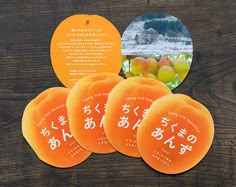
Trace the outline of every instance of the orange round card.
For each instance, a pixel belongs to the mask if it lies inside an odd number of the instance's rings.
[[[103,17],[96,15],[74,15],[61,22],[54,32],[51,42],[50,50],[51,58],[52,65],[55,72],[60,81],[68,88],[72,88],[79,79],[87,75],[97,73],[105,72],[109,72],[119,74],[121,67],[121,39],[120,35],[118,31],[113,24]]]
[[[111,73],[100,73],[98,74],[90,75],[83,78],[79,80],[77,84],[72,89],[68,97],[67,103],[68,109],[68,115],[70,123],[70,127],[72,134],[80,145],[84,148],[90,151],[103,154],[106,153],[110,153],[115,151],[113,147],[109,143],[104,132],[103,125],[105,109],[108,96],[113,87],[123,80],[123,78],[115,74]]]
[[[50,165],[61,168],[65,168],[74,166],[81,163],[90,156],[91,152],[89,152],[80,147],[80,146],[75,140],[72,136],[69,127],[69,123],[67,113],[66,101],[70,90],[68,88],[54,87],[46,90],[40,94],[27,105],[24,111],[22,121],[22,129],[23,135],[34,151],[40,159]]]
[[[116,86],[111,92],[108,98],[104,124],[104,129],[108,139],[112,146],[118,151],[126,155],[134,157],[140,157],[137,149],[136,142],[136,135],[137,129],[143,118],[147,113],[149,108],[153,101],[163,96],[171,93],[171,91],[160,81],[148,78],[138,77],[133,77],[123,81]]]
[[[137,133],[137,144],[140,155],[147,164],[154,169],[160,172],[168,174],[176,174],[187,171],[200,162],[208,151],[212,143],[214,134],[214,123],[210,113],[203,105],[187,96],[180,94],[173,94],[161,98],[155,101],[150,108],[148,113],[142,121]]]

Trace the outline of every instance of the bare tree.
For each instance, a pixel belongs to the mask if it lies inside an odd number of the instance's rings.
[[[136,43],[136,44],[140,45],[139,44],[145,45],[150,44],[157,40],[158,36],[159,33],[155,30],[151,28],[150,29],[144,30],[140,35],[136,34],[134,39]]]
[[[179,33],[177,33],[172,30],[168,30],[166,33],[166,37],[167,35],[169,37],[169,41],[171,42],[175,42],[180,41],[180,37],[181,37]]]

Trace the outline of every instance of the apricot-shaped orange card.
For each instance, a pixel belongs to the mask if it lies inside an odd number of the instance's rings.
[[[77,83],[72,89],[68,97],[67,103],[68,109],[68,115],[70,123],[70,129],[72,134],[81,146],[86,149],[93,152],[102,154],[106,153],[110,153],[115,151],[113,147],[109,143],[104,132],[103,125],[104,117],[104,113],[106,108],[106,104],[108,96],[113,87],[123,80],[123,78],[115,74],[111,73],[97,73],[99,74],[90,75],[80,79]]]
[[[117,29],[110,21],[105,18],[101,16],[96,15],[92,15],[78,14],[79,15],[74,15],[67,18],[60,23],[56,29],[52,37],[50,48],[50,52],[52,65],[55,72],[58,78],[66,87],[71,88],[75,85],[78,80],[84,76],[96,73],[109,72],[119,74],[121,67],[121,37]]]
[[[34,151],[40,159],[50,165],[61,168],[65,168],[74,166],[81,163],[90,156],[91,152],[87,151],[80,147],[80,146],[73,137],[69,129],[69,123],[67,113],[66,101],[70,90],[68,88],[56,87],[45,90],[41,93],[27,105],[24,111],[22,121],[22,131],[23,135]]]
[[[123,81],[116,86],[111,92],[108,98],[106,111],[105,116],[104,125],[104,129],[108,139],[112,146],[118,151],[126,155],[134,157],[140,157],[137,149],[136,142],[136,135],[137,129],[139,125],[143,118],[147,113],[151,104],[157,99],[168,94],[171,94],[171,91],[160,81],[148,78],[140,77],[133,77]]]
[[[171,95],[165,96],[155,101],[150,108],[148,113],[142,121],[137,132],[137,144],[139,152],[143,159],[149,166],[158,171],[167,174],[176,174],[187,171],[200,162],[208,151],[212,143],[214,134],[214,123],[210,113],[202,104],[185,95],[179,94],[175,94]]]

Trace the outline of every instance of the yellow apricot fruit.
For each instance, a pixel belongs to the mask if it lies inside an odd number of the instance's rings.
[[[158,80],[164,83],[168,83],[173,81],[175,78],[176,73],[175,72],[173,68],[169,66],[162,66],[159,70],[157,78],[158,78]]]
[[[144,73],[147,69],[147,62],[145,58],[141,57],[137,57],[132,60],[131,61],[131,65],[130,63],[131,67],[131,71],[136,75],[136,74],[140,74]]]

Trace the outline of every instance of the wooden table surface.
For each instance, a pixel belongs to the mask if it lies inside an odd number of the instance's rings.
[[[236,0],[217,0],[213,1],[207,0],[141,0],[137,1],[133,0],[122,1],[118,0],[80,0],[54,1],[44,0],[36,1],[10,0],[2,1],[0,11],[0,186],[172,186],[183,186],[192,187],[196,186],[209,187],[213,186],[222,187],[236,186]],[[204,104],[211,111],[215,124],[215,135],[213,144],[207,156],[195,167],[191,170],[179,175],[167,175],[154,171],[141,160],[127,157],[118,153],[103,155],[92,154],[90,158],[80,165],[67,169],[58,169],[45,164],[39,160],[23,137],[21,131],[21,120],[23,111],[27,103],[38,94],[49,87],[62,86],[55,75],[51,66],[49,48],[52,35],[54,30],[61,21],[69,16],[82,13],[87,14],[96,14],[104,16],[114,24],[122,35],[129,23],[139,16],[148,13],[167,13],[178,17],[188,28],[192,36],[194,47],[194,57],[191,71],[184,83],[176,89],[173,93],[184,93]]]

